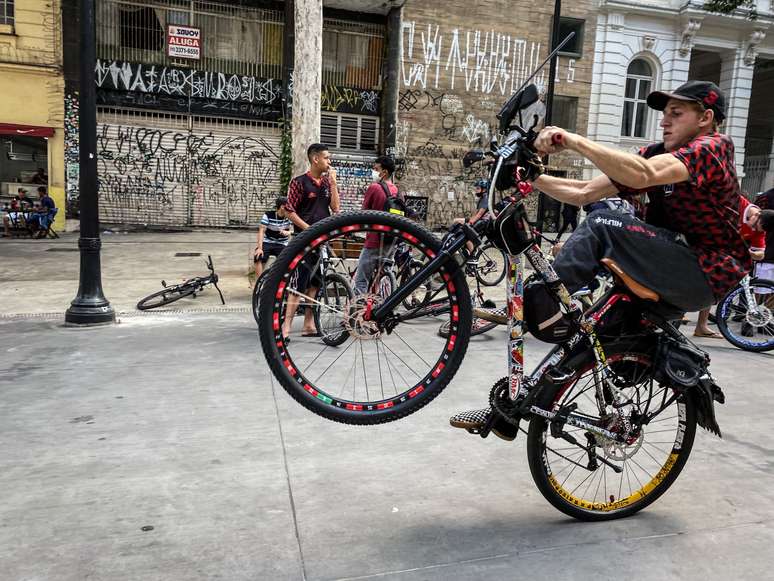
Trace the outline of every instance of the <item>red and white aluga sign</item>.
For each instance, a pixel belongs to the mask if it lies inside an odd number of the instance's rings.
[[[194,27],[175,25],[168,25],[167,38],[167,56],[175,58],[185,58],[199,60],[201,57],[201,29]]]

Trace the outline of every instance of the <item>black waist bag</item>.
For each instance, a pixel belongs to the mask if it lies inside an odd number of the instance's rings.
[[[660,383],[688,387],[696,386],[702,376],[706,375],[710,360],[709,355],[705,352],[688,343],[681,343],[672,338],[664,336],[660,339],[657,353],[654,378]]]
[[[531,278],[526,281],[524,288],[524,319],[527,327],[534,337],[541,341],[557,344],[567,341],[578,331],[578,327],[571,317],[563,312],[558,300],[543,281],[536,278]]]

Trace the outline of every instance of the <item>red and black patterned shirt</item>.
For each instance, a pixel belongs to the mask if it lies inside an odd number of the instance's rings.
[[[638,190],[613,182],[623,199],[647,193],[645,220],[649,223],[682,234],[691,248],[696,252],[700,265],[716,298],[720,299],[752,269],[752,263],[747,246],[740,234],[739,198],[741,194],[734,163],[734,144],[728,136],[718,133],[699,137],[671,153],[685,165],[690,176],[690,181]],[[641,148],[639,155],[648,158],[665,152],[663,142]]]
[[[310,226],[330,215],[331,190],[330,179],[326,176],[316,179],[308,172],[292,179],[288,189],[288,199],[284,206],[288,213],[295,213]],[[301,231],[296,225],[295,232]]]

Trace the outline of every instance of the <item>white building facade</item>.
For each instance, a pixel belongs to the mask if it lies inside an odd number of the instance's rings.
[[[588,133],[589,138],[604,144],[631,150],[660,139],[661,114],[648,108],[644,100],[651,90],[672,90],[690,79],[710,80],[718,84],[726,96],[728,114],[721,130],[732,137],[736,147],[736,162],[743,189],[753,193],[774,186],[774,150],[771,145],[774,129],[774,0],[758,0],[757,19],[750,19],[746,11],[727,16],[709,13],[702,9],[703,0],[600,0],[597,20],[596,43]]]

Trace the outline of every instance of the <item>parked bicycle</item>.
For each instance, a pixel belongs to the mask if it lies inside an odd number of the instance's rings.
[[[169,304],[189,296],[196,298],[197,293],[201,292],[209,285],[213,285],[218,292],[222,303],[225,305],[225,301],[223,295],[218,286],[218,276],[214,269],[212,258],[208,254],[208,259],[206,265],[210,272],[208,276],[191,278],[182,283],[174,285],[168,285],[163,279],[161,282],[163,289],[145,297],[137,303],[138,310],[148,310]]]
[[[718,328],[722,335],[735,346],[747,351],[760,352],[774,350],[774,282],[747,276],[735,287],[728,292],[718,305],[716,311],[716,316]]]

